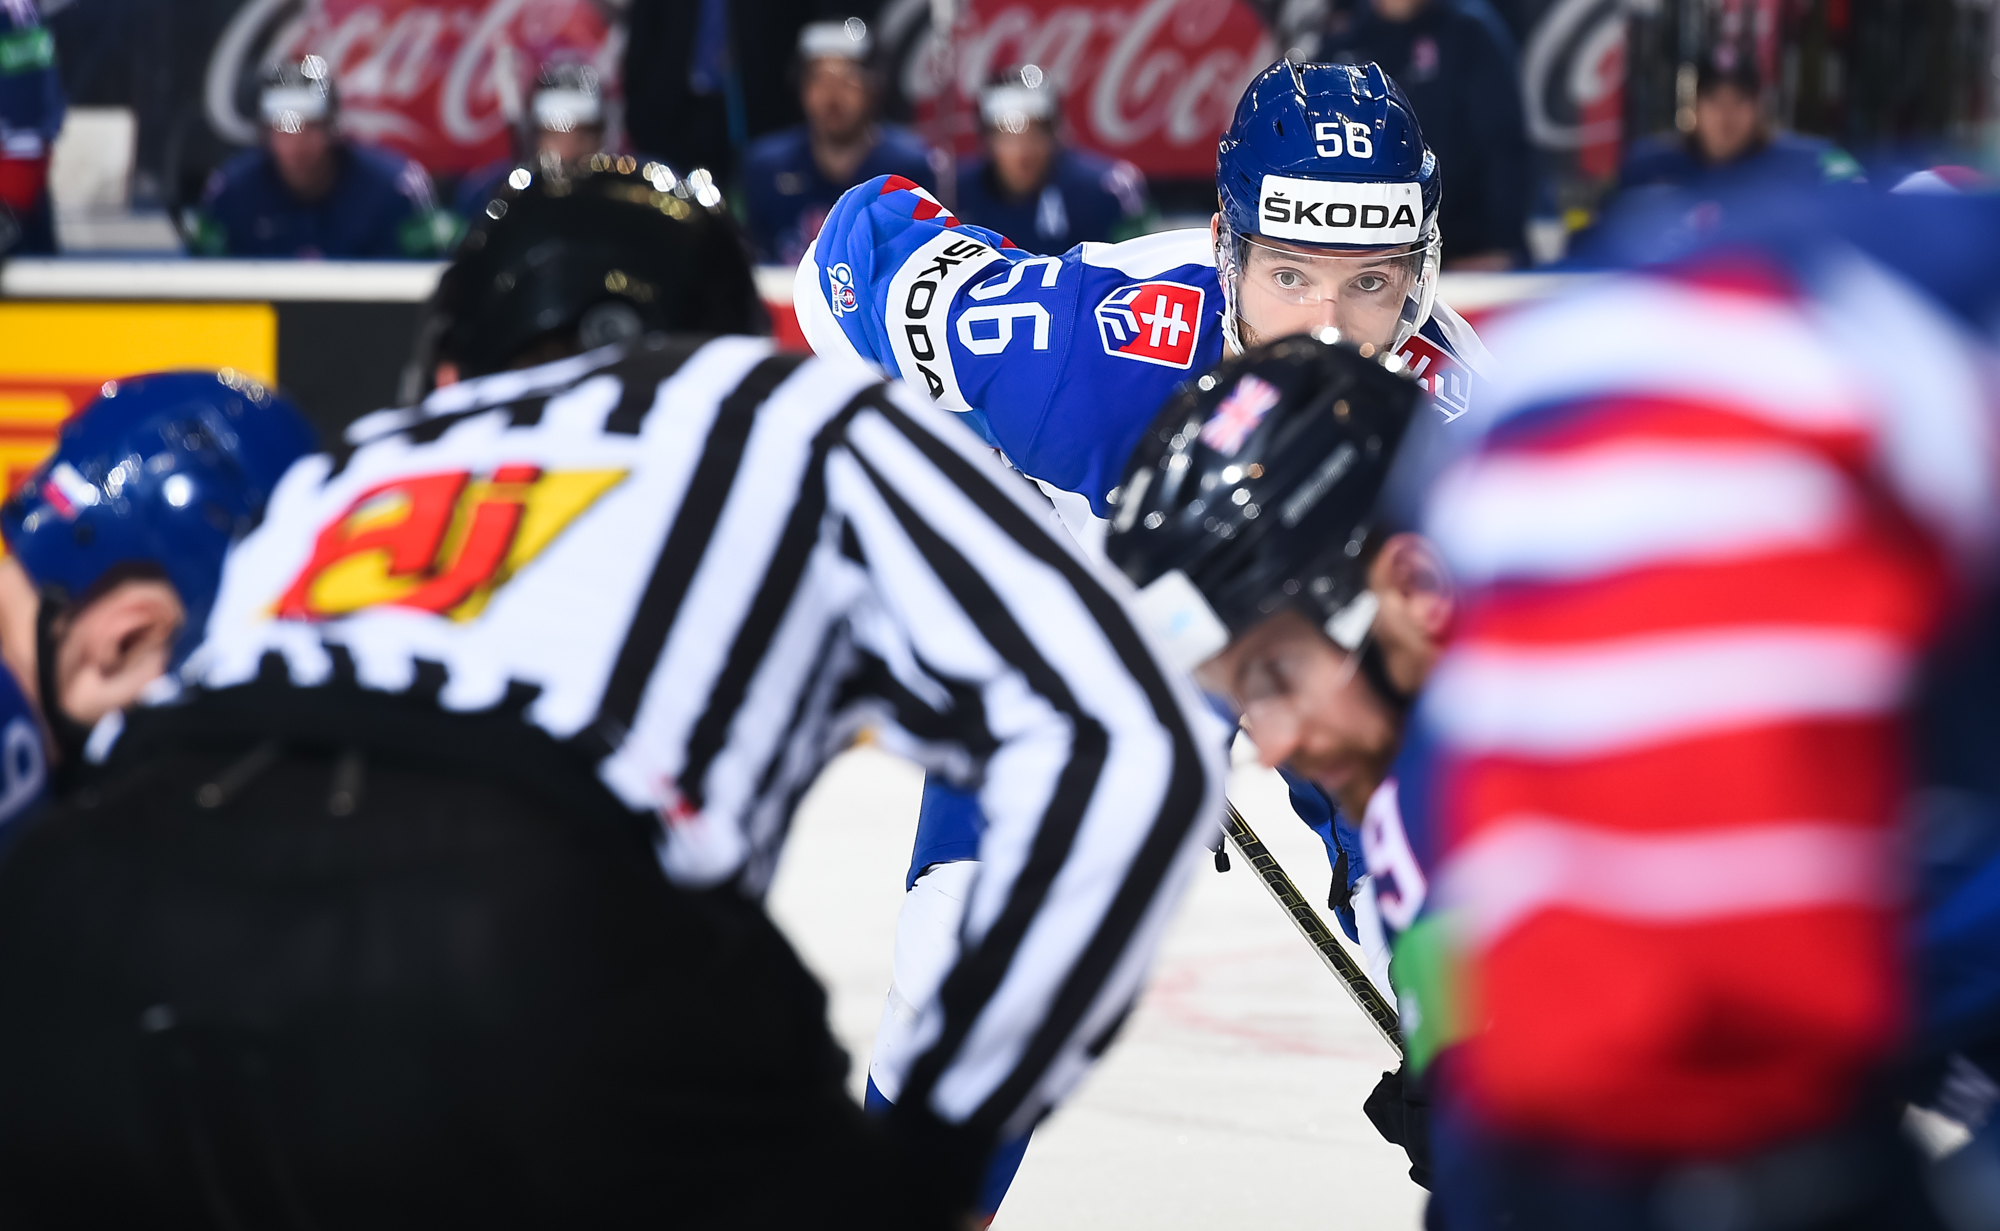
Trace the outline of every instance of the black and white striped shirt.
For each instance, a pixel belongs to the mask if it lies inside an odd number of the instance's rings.
[[[249,683],[275,653],[297,688],[340,678],[383,693],[425,692],[445,711],[483,712],[525,696],[525,719],[594,756],[601,781],[627,806],[662,816],[661,864],[677,883],[765,889],[795,803],[829,757],[864,723],[934,771],[980,783],[987,830],[961,958],[917,1026],[924,1045],[901,1102],[993,1132],[1023,1129],[1073,1085],[1136,994],[1147,959],[1222,800],[1222,743],[1188,684],[1160,665],[1102,574],[1050,526],[1047,506],[946,413],[861,369],[775,353],[764,339],[656,340],[624,356],[607,351],[446,387],[418,407],[372,415],[350,428],[348,451],[300,460],[278,485],[264,523],[231,554],[207,633],[180,678],[203,693]]]

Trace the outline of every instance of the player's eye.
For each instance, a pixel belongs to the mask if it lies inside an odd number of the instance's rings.
[[[1366,273],[1356,278],[1352,285],[1356,290],[1366,294],[1372,294],[1380,292],[1388,286],[1388,279],[1379,273]]]
[[[1275,271],[1272,276],[1276,285],[1282,289],[1289,290],[1295,290],[1303,288],[1306,284],[1306,280],[1303,274],[1295,269],[1286,268]]]

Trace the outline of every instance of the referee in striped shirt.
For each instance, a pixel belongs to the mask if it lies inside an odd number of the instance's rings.
[[[262,525],[232,549],[213,616],[151,703],[93,737],[102,775],[21,837],[0,870],[0,1220],[11,1226],[155,1224],[222,1227],[959,1225],[992,1142],[1027,1129],[1068,1091],[1114,1035],[1221,800],[1223,733],[1137,631],[1120,599],[977,440],[926,401],[865,371],[777,353],[753,332],[756,301],[733,233],[660,166],[537,179],[500,197],[441,284],[434,331],[440,387],[421,404],[357,421],[341,449],[301,460],[279,484]],[[990,827],[957,961],[922,1001],[924,1052],[893,1114],[866,1118],[843,1093],[846,1061],[826,1031],[824,995],[760,908],[795,805],[823,764],[865,726],[933,770],[978,787]]]

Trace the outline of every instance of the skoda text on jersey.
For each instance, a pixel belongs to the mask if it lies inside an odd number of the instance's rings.
[[[1115,597],[983,446],[949,416],[862,368],[776,354],[765,339],[655,340],[623,358],[609,350],[446,387],[415,409],[379,412],[350,428],[351,451],[302,459],[278,485],[264,523],[231,554],[208,632],[182,677],[195,694],[245,685],[280,662],[301,695],[336,682],[391,694],[427,691],[441,711],[480,712],[526,694],[525,720],[596,758],[598,777],[626,806],[661,817],[660,863],[677,884],[765,890],[795,803],[828,758],[864,723],[931,768],[979,783],[988,826],[962,957],[923,1014],[924,1051],[909,1075],[904,1103],[999,1133],[1024,1129],[1072,1087],[1136,994],[1148,956],[1222,801],[1219,747],[1189,686],[1159,664]]]
[[[1222,291],[1207,230],[1172,231],[1116,244],[1086,243],[1058,256],[1031,256],[994,232],[961,223],[924,191],[897,177],[880,177],[849,190],[837,203],[798,271],[794,299],[807,340],[822,356],[856,355],[927,390],[940,406],[959,413],[1026,475],[1088,498],[1099,516],[1139,436],[1175,385],[1214,366],[1223,356]],[[1399,353],[1444,415],[1453,418],[1470,408],[1475,372],[1486,368],[1485,351],[1466,323],[1441,304]],[[1405,225],[1401,186],[1347,185],[1377,193],[1331,215],[1343,226],[1349,212],[1385,233]],[[1314,206],[1303,215],[1324,227],[1327,211]]]

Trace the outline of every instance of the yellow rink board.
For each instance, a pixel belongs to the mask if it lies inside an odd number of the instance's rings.
[[[233,367],[269,384],[277,377],[277,315],[273,305],[257,303],[116,303],[0,302],[0,377],[105,378],[164,368]]]
[[[61,421],[92,398],[106,380],[155,370],[231,367],[275,387],[277,372],[277,311],[268,303],[96,303],[0,301],[0,497],[10,493],[52,449]]]

